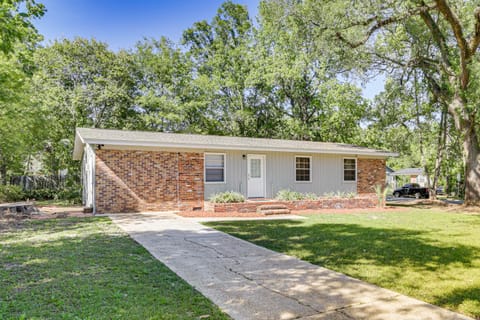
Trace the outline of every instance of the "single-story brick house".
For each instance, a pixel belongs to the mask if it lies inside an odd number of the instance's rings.
[[[226,191],[238,191],[248,198],[273,198],[279,190],[288,189],[303,192],[311,192],[320,195],[330,192],[355,192],[359,194],[372,193],[374,184],[385,184],[385,159],[398,154],[346,144],[286,140],[149,132],[77,128],[73,157],[77,160],[82,160],[83,192],[83,204],[98,213],[117,212],[131,212],[153,210],[186,210],[203,209],[205,200],[215,193]]]

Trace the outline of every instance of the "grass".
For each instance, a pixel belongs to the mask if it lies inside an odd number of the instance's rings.
[[[21,222],[16,225],[0,223],[0,319],[204,319],[230,319],[212,303],[152,256],[106,218],[63,219]]]
[[[208,225],[257,244],[346,274],[436,305],[451,309],[480,319],[480,216],[446,212],[439,209],[413,209],[395,213],[330,214],[310,215],[303,221],[244,221],[208,223]]]

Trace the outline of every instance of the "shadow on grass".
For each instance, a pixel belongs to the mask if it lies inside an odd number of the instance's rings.
[[[480,319],[480,309],[479,311],[480,303],[480,286],[476,286],[463,289],[455,289],[441,297],[439,297],[435,300],[435,304],[443,305],[443,304],[452,306],[456,308],[466,303],[472,303],[472,306],[468,306],[464,306],[465,309],[473,313],[476,319]],[[475,310],[469,310],[469,308],[470,307]]]
[[[231,222],[209,223],[208,225],[238,237],[279,252],[290,252],[302,259],[318,265],[352,265],[362,263],[380,266],[392,266],[396,267],[406,265],[420,269],[435,271],[451,264],[456,264],[460,263],[468,267],[474,259],[478,258],[478,248],[464,245],[446,246],[427,239],[428,232],[399,229],[390,229],[366,227],[355,224],[321,224],[305,225],[298,221],[250,221],[248,222]]]
[[[194,319],[206,314],[210,315],[209,319],[227,319],[220,310],[166,267],[155,259],[143,248],[122,232],[106,218],[84,219],[72,219],[32,221],[22,223],[19,230],[10,229],[8,234],[0,234],[0,319],[37,318],[52,319],[56,318],[107,319],[142,319],[157,318],[180,319]],[[42,239],[30,241],[36,237]]]

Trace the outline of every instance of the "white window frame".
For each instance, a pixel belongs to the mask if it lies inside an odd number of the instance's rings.
[[[357,158],[353,157],[344,157],[342,160],[342,172],[343,182],[346,183],[356,183],[357,181],[358,166],[357,165]],[[351,159],[355,160],[355,180],[345,180],[345,167],[344,160],[346,160],[347,159]]]
[[[312,183],[313,171],[313,161],[312,156],[300,155],[295,155],[294,166],[294,175],[295,183]],[[297,169],[296,165],[297,161],[296,162],[297,158],[309,158],[310,165],[309,172],[309,180],[307,181],[298,181],[297,178]]]
[[[227,166],[227,162],[226,153],[219,153],[205,152],[204,155],[204,183],[207,184],[226,184],[227,176],[226,178],[227,169],[226,171]],[[224,164],[223,168],[224,172],[223,177],[223,181],[207,181],[206,178],[207,177],[206,172],[207,168],[206,163],[206,156],[209,155],[222,155],[224,159]]]

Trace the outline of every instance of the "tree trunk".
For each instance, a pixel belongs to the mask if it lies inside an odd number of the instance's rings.
[[[446,147],[447,123],[447,114],[445,109],[442,109],[441,117],[438,135],[437,146],[437,154],[435,162],[433,181],[432,188],[430,191],[430,195],[432,199],[436,199],[436,190],[438,186],[438,182],[440,175],[444,155]]]
[[[448,109],[454,120],[456,129],[463,134],[463,151],[465,170],[465,205],[480,205],[480,150],[477,132],[475,126],[475,119],[472,119],[473,116],[468,113],[466,109],[466,101],[457,93],[449,105]]]
[[[463,146],[465,155],[465,205],[480,205],[480,149],[478,143],[478,138],[475,130],[472,128],[469,132],[464,138]]]

